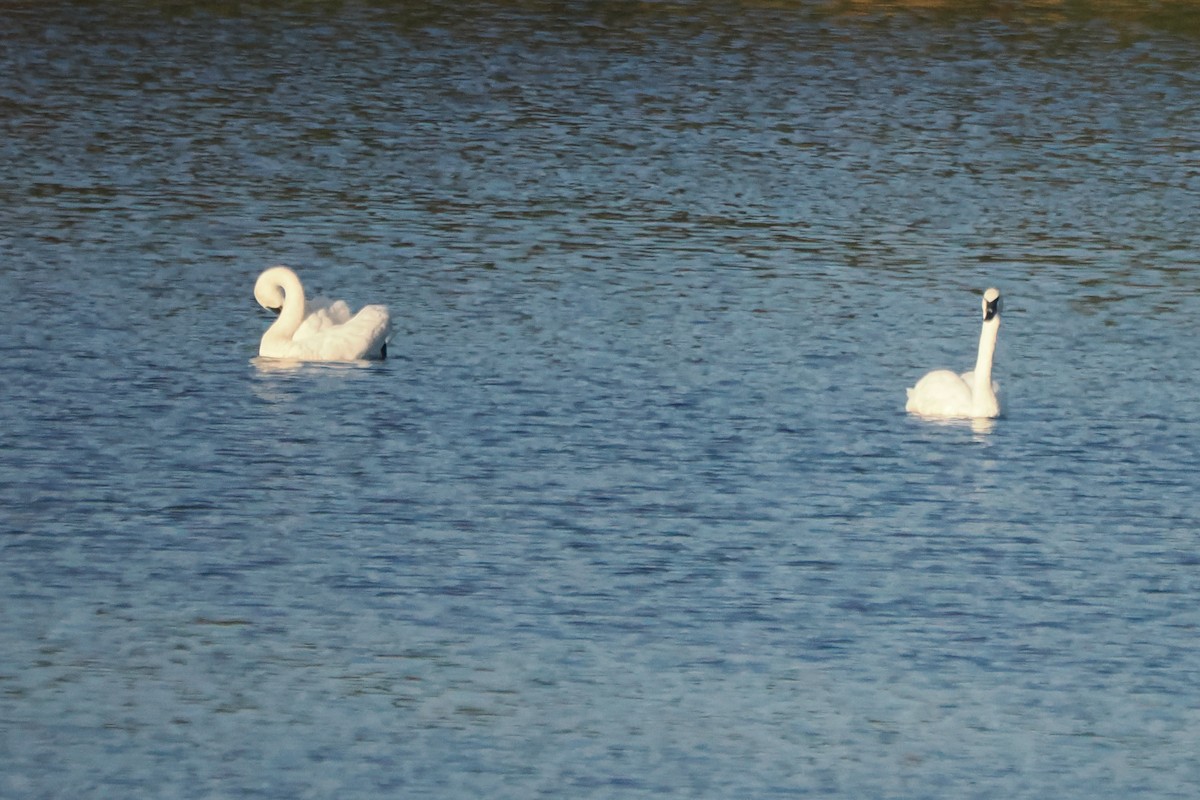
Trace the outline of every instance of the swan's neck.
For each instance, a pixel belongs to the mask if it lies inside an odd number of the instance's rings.
[[[283,304],[277,320],[271,325],[266,334],[273,339],[290,341],[304,319],[304,312],[306,303],[304,290],[298,277],[291,270],[283,269],[271,277],[283,293]]]
[[[975,410],[981,415],[996,414],[997,402],[993,389],[992,372],[993,361],[1001,317],[997,314],[990,320],[983,322],[979,343],[978,354],[973,376],[973,394]]]

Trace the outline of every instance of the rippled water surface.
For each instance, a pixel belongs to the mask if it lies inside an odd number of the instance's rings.
[[[6,798],[172,797],[1194,797],[1200,786],[1200,500],[1197,369],[1200,61],[1196,32],[1166,12],[1146,18],[1105,5],[994,14],[849,4],[512,3],[406,7],[366,3],[255,6],[113,3],[11,5],[0,14],[0,734],[0,795]],[[252,362],[268,320],[252,301],[256,274],[271,263],[290,263],[314,290],[393,309],[392,358],[381,364],[270,369]],[[904,390],[929,368],[972,366],[981,289],[995,284],[1006,298],[996,369],[1004,415],[991,426],[925,424],[904,414]]]

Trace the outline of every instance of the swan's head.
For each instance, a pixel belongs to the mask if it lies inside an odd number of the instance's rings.
[[[277,314],[281,312],[284,298],[282,290],[277,286],[269,287],[261,291],[261,284],[255,288],[255,298],[261,307]]]
[[[982,301],[983,318],[985,322],[996,318],[1000,313],[1001,307],[999,290],[995,288],[988,288],[984,293]]]
[[[285,292],[281,282],[289,272],[294,275],[287,267],[273,267],[264,271],[257,280],[254,292],[256,301],[264,308],[279,314],[284,304]]]

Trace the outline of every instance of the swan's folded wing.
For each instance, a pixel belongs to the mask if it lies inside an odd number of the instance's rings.
[[[921,378],[915,386],[908,390],[907,397],[906,410],[923,416],[936,417],[959,417],[970,416],[972,397],[970,386],[965,382],[964,377],[947,370],[934,370]]]
[[[325,308],[328,315],[336,324],[344,324],[350,320],[353,316],[350,308],[344,300],[336,300],[329,303]]]
[[[304,320],[293,336],[293,340],[300,340],[305,339],[338,325],[345,324],[353,317],[348,306],[343,300],[330,301],[325,298],[319,297],[306,302],[306,315]]]
[[[344,324],[332,326],[307,339],[297,342],[307,347],[321,360],[344,361],[382,358],[384,346],[390,334],[390,319],[386,305],[367,305]]]

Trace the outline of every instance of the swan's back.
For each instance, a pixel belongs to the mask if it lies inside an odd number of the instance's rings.
[[[906,411],[924,416],[939,417],[970,416],[974,396],[971,387],[963,378],[949,370],[935,370],[922,377],[915,387],[907,389]]]
[[[386,344],[390,331],[390,316],[385,305],[367,305],[345,323],[330,325],[301,338],[299,334],[290,341],[282,342],[272,353],[262,352],[263,356],[311,361],[351,361],[386,358]]]

